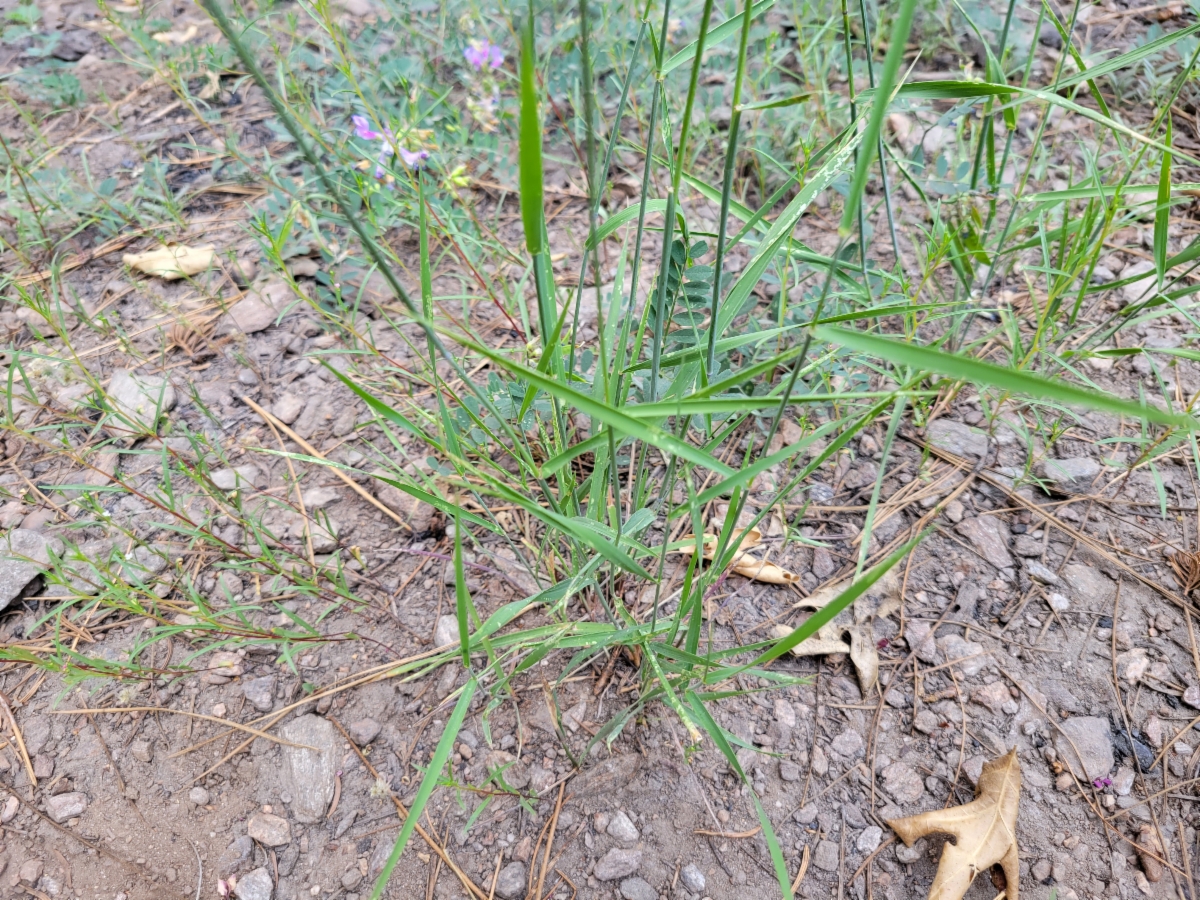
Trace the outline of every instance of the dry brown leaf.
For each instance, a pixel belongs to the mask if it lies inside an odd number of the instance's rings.
[[[210,245],[194,247],[178,244],[170,245],[142,253],[123,254],[123,262],[132,269],[168,280],[173,280],[198,274],[208,269],[215,259],[215,248]]]
[[[976,876],[999,863],[1005,872],[1007,900],[1018,900],[1019,865],[1016,829],[1020,789],[1020,770],[1015,747],[1008,754],[985,763],[977,785],[975,800],[964,805],[895,820],[887,823],[908,847],[929,834],[948,834],[956,839],[944,845],[939,867],[929,893],[929,900],[961,900]]]
[[[759,582],[783,585],[799,582],[799,576],[773,563],[749,554],[747,551],[762,543],[762,535],[758,529],[734,529],[731,538],[735,539],[745,532],[745,537],[730,563],[729,567],[730,571]],[[703,537],[704,552],[703,559],[710,561],[714,558],[719,538],[715,535],[705,533]],[[677,552],[688,554],[696,552],[694,544],[682,547]],[[683,541],[695,541],[694,534],[684,535]]]
[[[860,684],[864,693],[874,686],[878,678],[879,660],[873,625],[875,619],[885,617],[900,607],[900,583],[894,569],[888,571],[869,591],[855,601],[852,622],[848,611],[843,611],[835,619],[818,630],[817,634],[793,648],[792,654],[800,657],[841,653],[849,655],[858,675]],[[795,604],[795,608],[806,608],[815,612],[824,608],[853,583],[848,581],[826,586]],[[786,636],[792,629],[778,625],[775,631],[777,637]]]

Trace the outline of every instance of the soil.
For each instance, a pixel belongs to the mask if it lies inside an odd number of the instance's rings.
[[[744,785],[710,743],[696,749],[670,710],[654,705],[607,747],[589,740],[639,689],[638,671],[625,656],[554,682],[570,656],[552,653],[485,720],[477,698],[450,761],[455,785],[438,788],[385,896],[461,898],[468,878],[483,895],[687,900],[774,896],[779,890],[749,794],[753,789],[772,818],[800,897],[922,898],[933,878],[942,842],[898,843],[887,820],[968,801],[984,761],[1016,748],[1024,784],[1018,821],[1022,893],[1036,897],[1193,897],[1200,753],[1200,623],[1180,570],[1199,543],[1195,478],[1186,449],[1140,468],[1140,427],[1103,414],[1080,415],[1047,447],[1027,406],[984,407],[971,388],[946,398],[932,424],[905,428],[884,464],[882,431],[869,432],[808,484],[809,505],[784,510],[803,536],[775,558],[801,580],[785,588],[731,576],[707,620],[714,646],[765,639],[773,626],[799,624],[801,598],[852,573],[868,500],[881,464],[887,468],[871,551],[898,546],[926,526],[933,530],[902,567],[901,609],[873,623],[881,679],[864,693],[848,656],[785,658],[774,669],[811,680],[786,689],[741,677],[743,695],[712,704],[717,721],[746,745],[737,755],[753,786]],[[118,257],[155,246],[141,236],[112,251],[82,233],[73,240],[82,264],[64,276],[64,305],[42,317],[7,305],[0,312],[7,347],[63,359],[66,343],[47,329],[56,323],[101,384],[126,370],[170,383],[176,397],[156,440],[127,440],[120,454],[56,453],[16,435],[6,439],[0,524],[87,549],[74,566],[130,552],[129,532],[151,549],[137,560],[174,618],[175,634],[143,645],[156,622],[135,610],[69,622],[52,616],[54,586],[36,578],[0,617],[0,641],[36,654],[68,646],[91,675],[131,658],[159,672],[185,665],[192,674],[123,682],[12,663],[0,670],[6,745],[0,751],[3,790],[0,895],[93,900],[215,897],[228,886],[245,898],[366,898],[383,866],[466,675],[457,663],[412,678],[395,668],[436,648],[439,620],[455,606],[445,518],[367,477],[375,465],[426,466],[427,448],[406,437],[392,446],[365,407],[319,361],[341,369],[367,337],[398,373],[416,356],[417,332],[388,324],[395,303],[368,281],[361,311],[335,327],[306,307],[271,306],[274,287],[245,224],[264,199],[211,192],[193,198],[181,243],[214,243],[247,268],[196,285],[130,276]],[[111,96],[119,132],[62,121],[63,166],[128,182],[143,156],[171,157],[170,184],[194,185],[182,146],[203,133],[164,85],[142,84],[97,35],[92,7],[62,3],[44,12],[89,47],[75,64]],[[343,572],[357,603],[330,587],[302,590],[273,571],[240,568],[246,533],[226,512],[230,488],[286,549]],[[546,565],[529,572],[488,536],[468,555],[469,585],[482,617],[553,582]],[[288,611],[319,622],[319,638],[287,660],[261,641],[206,645],[187,629],[199,596],[248,633],[289,625]],[[33,396],[15,398],[22,425],[72,418],[81,379],[53,360],[34,366]],[[1124,398],[1158,390],[1158,375],[1137,355],[1083,369],[1098,384]],[[250,89],[227,105],[245,150],[275,149],[264,100]],[[1186,347],[1195,328],[1177,312],[1136,326],[1145,347]],[[239,283],[270,306],[270,325],[241,328],[222,317]],[[477,329],[505,347],[525,343],[489,300],[468,310]],[[1150,258],[1140,230],[1128,229],[1104,263],[1116,274]],[[99,513],[59,486],[120,474],[125,490],[102,495]],[[311,454],[311,449],[347,465],[380,509],[324,468],[273,453]],[[1164,376],[1182,399],[1200,391],[1200,365],[1183,357]],[[828,252],[837,226],[818,209],[804,239]],[[292,259],[300,290],[316,294],[316,254]],[[175,459],[173,512],[160,484],[164,453]],[[1120,299],[1103,295],[1085,314],[1098,323]],[[982,875],[966,896],[994,898],[999,887]],[[772,473],[755,483],[754,503],[769,502]],[[222,542],[189,540],[184,518]],[[455,274],[442,273],[438,293],[462,292]],[[525,799],[494,791],[494,769]],[[552,621],[536,608],[519,620],[524,628]],[[3,134],[17,140],[24,128],[9,111]],[[1166,869],[1137,847],[1157,840]],[[1029,295],[1009,294],[1013,310],[1029,315]],[[277,435],[258,408],[291,425]],[[513,535],[529,534],[529,523],[511,515]],[[1145,29],[1121,26],[1120,47]],[[650,602],[633,591],[630,607],[645,613]],[[353,267],[324,274],[354,283]],[[199,455],[185,433],[208,439]],[[597,614],[573,602],[573,618]]]

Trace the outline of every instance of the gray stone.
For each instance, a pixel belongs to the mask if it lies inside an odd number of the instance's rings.
[[[956,532],[966,538],[985,560],[997,568],[1001,569],[1013,566],[1013,559],[1009,552],[1006,530],[994,516],[977,516],[965,519],[954,528]]]
[[[1097,460],[1090,457],[1077,457],[1064,459],[1044,459],[1039,467],[1041,476],[1059,491],[1067,493],[1086,493],[1091,490],[1093,482],[1101,471],[1101,465]]]
[[[143,740],[135,740],[130,746],[130,755],[140,762],[147,763],[151,762],[153,757],[152,745],[149,741]]]
[[[593,872],[594,876],[601,881],[610,881],[627,878],[637,872],[642,860],[642,852],[638,850],[612,848],[598,860]]]
[[[355,867],[346,870],[342,875],[340,880],[342,887],[348,891],[352,890],[360,884],[362,880],[362,873]]]
[[[814,803],[810,803],[793,812],[793,818],[798,824],[805,825],[810,825],[817,820],[818,812],[818,806]]]
[[[844,757],[851,758],[858,756],[863,752],[864,746],[862,737],[854,730],[848,729],[834,738],[830,745],[835,752]]]
[[[341,494],[334,489],[321,487],[314,487],[303,492],[302,497],[305,506],[309,511],[325,508],[341,499]]]
[[[273,709],[276,683],[277,679],[275,675],[267,675],[245,680],[241,682],[241,688],[247,700],[257,710],[261,712],[267,712]]]
[[[435,630],[434,641],[435,647],[445,647],[459,642],[458,618],[454,615],[443,615],[438,618]]]
[[[822,840],[817,843],[813,858],[813,865],[819,869],[829,872],[836,872],[839,867],[839,848],[836,843],[826,840]]]
[[[938,639],[938,648],[948,662],[963,660],[954,667],[965,677],[972,677],[982,670],[987,661],[983,646],[977,643],[969,641],[957,634],[952,634]]]
[[[271,900],[274,887],[270,873],[266,867],[260,867],[239,878],[234,889],[234,896],[239,900]]]
[[[640,877],[626,879],[620,883],[620,892],[624,900],[658,900],[658,893],[650,884]]]
[[[1106,718],[1077,716],[1061,722],[1055,743],[1058,754],[1071,768],[1077,777],[1091,781],[1106,777],[1115,763],[1109,722]]]
[[[802,773],[800,766],[792,761],[786,760],[781,760],[779,768],[780,779],[786,782],[795,782],[799,781]]]
[[[903,864],[910,865],[919,861],[925,855],[925,843],[923,839],[916,842],[912,847],[908,847],[899,842],[894,845],[894,850],[897,860]]]
[[[305,401],[291,392],[285,392],[276,401],[270,410],[278,419],[286,424],[291,425],[298,418],[304,407]]]
[[[351,723],[348,728],[348,732],[353,742],[360,747],[370,744],[380,734],[381,724],[368,716]]]
[[[938,419],[926,428],[926,438],[930,444],[957,456],[979,459],[987,455],[988,448],[988,439],[986,434],[976,431],[963,424],[946,419]]]
[[[248,835],[242,835],[229,844],[219,858],[217,865],[217,877],[224,878],[237,874],[253,859],[254,851],[254,842]]]
[[[524,895],[526,887],[526,865],[519,861],[513,861],[501,869],[496,882],[496,895],[504,900],[516,900]]]
[[[1012,549],[1017,556],[1025,558],[1033,558],[1040,557],[1043,553],[1045,548],[1042,540],[1035,538],[1028,534],[1021,534],[1015,536],[1013,540]]]
[[[878,826],[874,825],[870,825],[861,832],[856,842],[856,847],[860,852],[867,853],[874,852],[880,845],[882,838],[882,829]]]
[[[1123,300],[1127,305],[1139,302],[1145,298],[1153,296],[1152,289],[1155,283],[1156,268],[1153,262],[1142,260],[1125,267],[1121,272],[1122,279],[1136,278],[1132,283],[1125,285],[1121,288]]]
[[[323,818],[333,795],[338,762],[337,742],[333,725],[327,719],[312,714],[301,716],[280,728],[280,736],[291,743],[315,748],[311,750],[295,746],[283,746],[282,782],[280,786],[292,796],[292,811],[297,821],[306,824],[318,822]]]
[[[1128,796],[1132,790],[1136,776],[1134,770],[1125,766],[1121,766],[1112,778],[1113,783],[1112,788],[1115,794],[1119,796]]]
[[[617,840],[626,843],[632,843],[638,840],[640,836],[639,831],[624,811],[618,811],[611,819],[606,830],[607,834]]]
[[[152,431],[156,429],[158,417],[174,408],[177,399],[175,390],[165,378],[135,374],[128,370],[119,370],[113,374],[108,389],[108,398],[114,410],[123,421],[115,423],[117,431]]]
[[[680,872],[680,881],[687,890],[693,893],[700,894],[704,892],[706,888],[706,879],[704,874],[696,865],[688,863]]]
[[[1106,605],[1114,599],[1116,586],[1114,582],[1095,567],[1080,563],[1070,563],[1063,568],[1061,577],[1077,600],[1086,603],[1095,603],[1099,605]]]
[[[227,334],[234,333],[251,334],[264,330],[269,327],[296,302],[296,298],[289,285],[281,281],[271,281],[264,285],[253,289],[242,299],[231,307],[226,314],[219,320],[215,330],[217,334]]]
[[[212,472],[210,477],[214,486],[221,490],[228,491],[240,488],[253,488],[261,476],[261,472],[257,466],[252,464],[247,464],[235,467],[220,469]]]
[[[1026,570],[1029,576],[1032,580],[1048,586],[1058,586],[1061,582],[1059,576],[1051,569],[1040,562],[1030,559],[1026,564]]]
[[[70,792],[47,797],[46,804],[47,812],[54,821],[60,824],[81,815],[86,811],[88,804],[87,796],[81,792]]]
[[[924,784],[919,774],[910,766],[901,762],[894,762],[882,770],[883,785],[888,794],[899,804],[903,806],[908,806],[915,803],[924,794]]]
[[[259,812],[250,817],[247,823],[247,833],[251,838],[267,847],[274,847],[285,846],[291,842],[291,836],[290,825],[287,820],[279,816],[268,813]]]
[[[1070,600],[1063,594],[1056,592],[1052,592],[1046,600],[1053,611],[1060,613],[1068,611],[1070,607]]]
[[[6,608],[49,564],[51,550],[61,551],[61,543],[49,541],[37,531],[19,528],[10,531],[0,543],[0,610]]]
[[[189,801],[197,806],[204,806],[208,804],[210,798],[208,790],[200,786],[195,786],[189,792],[188,797]]]

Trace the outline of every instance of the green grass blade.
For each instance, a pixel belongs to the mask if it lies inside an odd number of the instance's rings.
[[[466,583],[463,561],[462,544],[462,523],[457,515],[454,519],[454,549],[453,558],[455,574],[456,606],[456,613],[460,642],[461,656],[464,667],[470,668],[470,623],[469,618],[470,598]]]
[[[1200,29],[1200,22],[1178,31],[1167,34],[1153,41],[1099,64],[1092,66],[1081,72],[1058,80],[1057,89],[1062,90],[1083,82],[1099,78],[1131,65],[1165,49],[1178,41],[1196,34]]]
[[[1158,287],[1162,288],[1167,268],[1168,233],[1170,214],[1171,188],[1171,152],[1163,152],[1162,157],[1157,196],[1157,203],[1153,236],[1153,248]],[[1165,142],[1170,147],[1173,139],[1172,116],[1168,115]]]
[[[715,28],[709,29],[706,42],[710,46],[725,40],[737,32],[740,25],[741,15],[728,19]],[[663,65],[662,74],[665,75],[681,65],[694,59],[699,41],[694,41],[667,60]],[[761,0],[752,7],[751,16],[757,16],[769,9],[774,5],[775,0]]]
[[[543,237],[544,229],[542,133],[535,74],[536,58],[533,5],[530,0],[529,14],[521,29],[522,42],[520,59],[519,166],[520,206],[527,250],[533,257],[539,255],[544,249]]]
[[[827,326],[817,328],[817,338],[854,350],[876,356],[923,371],[935,372],[977,384],[986,384],[1021,395],[1104,411],[1188,430],[1196,430],[1200,424],[1192,417],[1168,413],[1151,406],[1121,399],[1114,396],[1074,386],[1060,379],[1052,379],[974,359],[884,337]]]
[[[466,717],[477,688],[477,683],[473,675],[467,682],[443,731],[397,839],[371,894],[371,900],[380,900],[387,886],[393,871],[410,839],[440,778],[453,749],[455,741]]]
[[[638,218],[642,208],[640,203],[628,207],[613,215],[597,228],[593,236],[589,237],[584,248],[589,250],[596,246],[621,226]],[[664,212],[667,206],[667,200],[651,199],[645,202],[645,211],[647,215],[653,212]]]
[[[455,505],[435,495],[421,489],[413,485],[389,478],[380,474],[373,474],[375,479],[390,485],[420,501],[435,507],[450,517],[460,516],[465,520],[478,527],[482,527],[496,534],[504,534],[498,526]]]
[[[917,0],[901,0],[894,19],[888,50],[883,63],[877,88],[877,100],[872,106],[866,127],[862,134],[861,144],[839,231],[844,235],[849,234],[856,219],[879,142],[882,126],[899,73],[914,15]],[[865,260],[865,248],[860,248],[859,252]]]

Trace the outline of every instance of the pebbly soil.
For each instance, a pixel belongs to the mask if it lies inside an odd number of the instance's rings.
[[[388,445],[367,411],[318,361],[342,367],[367,336],[395,367],[415,357],[412,332],[388,324],[389,300],[368,281],[360,316],[335,325],[303,305],[273,307],[269,322],[227,315],[211,298],[247,285],[271,299],[271,277],[255,282],[257,244],[243,230],[256,199],[199,191],[188,208],[192,238],[234,249],[248,270],[195,287],[131,277],[115,253],[88,261],[64,277],[70,307],[50,311],[91,373],[107,385],[119,371],[166,380],[176,396],[160,440],[126,444],[121,454],[57,453],[15,434],[6,440],[0,524],[84,549],[74,566],[84,598],[92,561],[137,551],[129,571],[174,609],[175,633],[138,652],[142,666],[192,672],[125,685],[101,679],[72,683],[56,672],[10,662],[0,674],[0,688],[31,764],[28,770],[7,722],[0,764],[4,792],[0,888],[8,896],[134,900],[215,896],[223,880],[242,898],[365,898],[383,865],[464,677],[453,663],[417,679],[390,676],[393,664],[436,649],[439,619],[454,607],[444,520],[367,477],[374,465],[425,466],[426,447]],[[717,721],[751,747],[737,754],[775,825],[802,897],[925,897],[941,843],[897,844],[887,819],[970,800],[983,761],[1016,746],[1024,779],[1018,826],[1023,894],[1036,897],[1194,897],[1200,672],[1194,616],[1169,557],[1198,548],[1197,491],[1185,446],[1153,469],[1135,466],[1143,435],[1137,426],[1091,413],[1045,447],[1028,409],[1011,403],[989,418],[968,389],[946,400],[932,425],[904,431],[889,457],[872,549],[898,544],[925,525],[935,529],[903,567],[901,609],[875,623],[881,683],[864,694],[849,659],[837,656],[780,660],[778,670],[812,677],[808,685],[777,690],[742,679],[744,695],[714,705]],[[484,723],[477,701],[450,762],[454,783],[438,789],[387,896],[465,897],[461,874],[487,895],[686,900],[773,896],[778,889],[747,791],[713,748],[685,753],[686,736],[669,711],[656,706],[576,767],[591,735],[640,688],[628,658],[555,682],[567,656],[552,653]],[[852,572],[866,504],[879,469],[882,433],[866,434],[808,485],[811,505],[784,510],[810,546],[790,542],[777,560],[802,578],[787,590],[731,576],[707,620],[715,647],[803,620],[796,601]],[[57,26],[88,45],[75,62],[124,101],[112,111],[125,130],[94,142],[85,125],[62,123],[65,165],[78,166],[73,137],[98,178],[132,169],[143,155],[171,153],[198,128],[162,86],[142,85],[88,27],[90,8],[62,5]],[[124,661],[156,624],[133,612],[70,622],[50,617],[55,585],[35,577],[0,618],[4,645],[42,653],[53,642],[72,647],[86,667]],[[241,566],[246,529],[227,505],[230,489],[282,547],[344,572],[360,603],[347,603],[332,590],[300,593],[274,572]],[[319,622],[320,639],[287,661],[266,646],[202,652],[187,631],[192,590],[247,632],[288,625],[290,611]],[[470,587],[483,615],[550,582],[546,570],[526,571],[500,542],[485,537],[471,556]],[[73,417],[79,379],[50,364],[16,404],[24,426]],[[291,436],[277,436],[246,398],[269,410],[312,447],[355,470],[352,477],[404,523],[361,498],[327,470],[262,451],[309,452]],[[7,346],[62,357],[65,345],[36,314],[9,306],[0,311]],[[1126,398],[1160,382],[1140,355],[1086,370],[1097,383]],[[273,149],[265,104],[250,90],[231,111],[244,150]],[[1144,347],[1186,347],[1193,329],[1178,313],[1137,327]],[[104,516],[51,487],[98,477],[126,486],[103,499]],[[1103,264],[1115,276],[1149,259],[1142,232],[1130,228]],[[211,343],[170,349],[170,325],[211,314],[219,321]],[[1185,399],[1200,389],[1200,367],[1181,358],[1166,376]],[[489,302],[470,309],[477,326],[516,347]],[[158,498],[164,452],[173,459],[174,509]],[[292,260],[297,285],[313,292],[316,259]],[[180,534],[182,521],[202,524],[227,552]],[[1149,833],[1162,849],[1165,871],[1134,846]],[[817,249],[833,240],[818,214],[807,237]],[[1088,315],[1098,321],[1123,298],[1102,295]],[[997,886],[981,876],[967,896],[995,897]],[[193,183],[186,160],[171,167],[179,188]],[[232,730],[227,723],[269,727],[269,738]],[[495,791],[495,770],[522,798]],[[205,457],[211,473],[185,477]],[[534,610],[520,624],[545,623]]]

